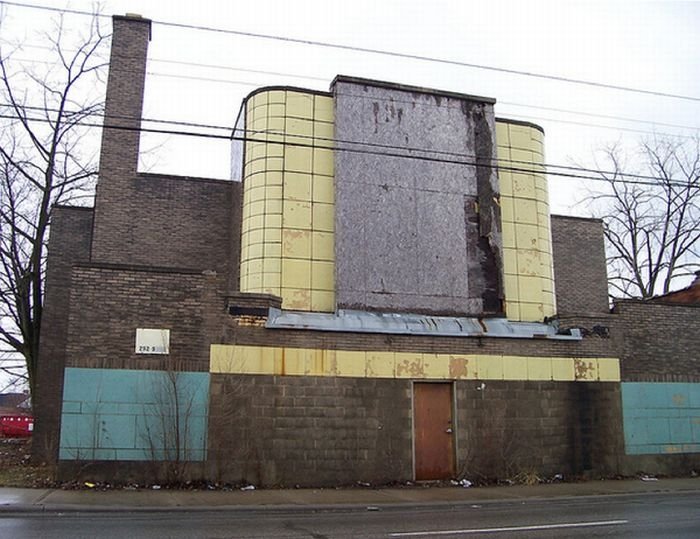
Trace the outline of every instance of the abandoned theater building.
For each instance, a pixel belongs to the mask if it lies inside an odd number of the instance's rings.
[[[143,477],[155,462],[186,464],[188,477],[272,485],[319,485],[454,478],[503,478],[530,470],[540,475],[593,473],[676,472],[700,466],[700,381],[697,302],[625,300],[609,309],[602,222],[592,219],[550,217],[543,156],[544,132],[534,124],[496,118],[492,99],[338,75],[327,93],[283,86],[256,89],[243,101],[232,140],[231,181],[141,173],[137,167],[150,21],[132,15],[115,17],[98,183],[93,208],[55,207],[52,220],[36,411],[35,454],[55,463],[66,477],[80,469],[124,480]]]

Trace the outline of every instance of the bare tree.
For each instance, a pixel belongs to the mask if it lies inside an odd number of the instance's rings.
[[[62,17],[55,19],[50,30],[37,35],[43,45],[29,53],[27,45],[9,42],[6,37],[0,39],[0,347],[9,349],[26,362],[26,379],[30,390],[34,395],[43,303],[46,242],[53,206],[57,204],[79,204],[91,198],[97,167],[95,137],[87,139],[92,117],[103,112],[102,72],[105,65],[103,47],[107,40],[99,25],[99,18],[96,13],[88,24],[79,30],[69,30]],[[0,11],[0,35],[8,36],[3,26],[7,19],[6,13]]]
[[[680,139],[654,137],[639,143],[637,150],[633,152],[626,150],[618,143],[601,150],[596,157],[596,169],[610,171],[599,173],[605,182],[604,188],[587,196],[585,202],[590,205],[593,213],[604,220],[610,293],[614,297],[634,297],[647,298],[672,291],[677,285],[677,280],[692,274],[700,268],[700,138]]]

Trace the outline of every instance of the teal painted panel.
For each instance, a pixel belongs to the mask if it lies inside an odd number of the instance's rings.
[[[206,436],[208,419],[209,373],[193,372],[172,373],[159,371],[68,368],[65,372],[64,399],[59,458],[65,460],[173,460],[179,456],[180,460],[200,461],[206,459]]]
[[[669,420],[670,435],[670,439],[673,444],[685,444],[693,442],[691,423],[691,419],[686,417],[678,419],[673,418]]]
[[[627,454],[664,454],[700,452],[700,384],[686,383],[634,383],[629,382],[621,384],[625,446]]]

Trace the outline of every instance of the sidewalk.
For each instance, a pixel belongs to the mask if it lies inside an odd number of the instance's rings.
[[[548,484],[529,486],[472,487],[424,487],[418,486],[395,488],[293,489],[268,489],[241,491],[130,490],[113,490],[109,491],[5,488],[0,488],[0,512],[43,512],[127,511],[280,510],[303,509],[314,510],[386,508],[396,506],[438,505],[461,504],[534,498],[553,498],[579,496],[636,494],[666,492],[700,491],[700,477],[646,481],[640,479]]]

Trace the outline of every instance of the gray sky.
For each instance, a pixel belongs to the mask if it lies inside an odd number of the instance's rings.
[[[146,87],[144,117],[229,127],[217,134],[229,133],[243,97],[259,85],[289,85],[326,90],[336,74],[373,78],[497,98],[496,116],[532,121],[545,128],[546,163],[591,165],[592,149],[615,141],[630,145],[638,138],[660,132],[689,137],[698,133],[700,118],[700,2],[574,1],[357,0],[340,2],[328,0],[198,0],[108,0],[103,3],[103,14],[138,13],[154,21]],[[222,178],[229,177],[229,142],[189,137],[144,135],[142,141],[144,171]],[[164,25],[159,21],[296,38],[431,57],[510,70],[517,70],[692,97],[683,99],[567,83],[509,73],[265,39]],[[31,57],[40,57],[41,41],[32,32],[45,27],[55,13],[7,5],[3,36],[23,40]],[[553,213],[585,214],[587,207],[572,206],[588,182],[550,176],[550,199]],[[18,0],[31,4],[90,11],[92,1]],[[66,15],[66,26],[85,25],[86,17]]]
[[[579,1],[470,1],[358,0],[340,3],[328,0],[180,1],[108,0],[103,3],[104,14],[138,13],[154,21],[146,88],[144,117],[232,127],[242,98],[259,85],[280,84],[326,90],[336,74],[367,77],[497,98],[496,116],[533,121],[545,128],[547,163],[590,165],[592,149],[620,140],[625,144],[657,132],[691,136],[700,128],[700,2]],[[221,178],[229,177],[229,144],[225,141],[168,135],[144,135],[142,168],[146,171]],[[166,22],[288,37],[403,53],[694,97],[688,100],[594,87],[494,71],[215,32],[157,24]],[[550,176],[550,196],[553,213],[585,213],[585,208],[571,207],[584,182]],[[42,26],[54,13],[9,6],[7,28],[26,33],[31,43],[31,29]],[[23,0],[28,3],[83,10],[92,8],[91,1]],[[85,24],[85,17],[67,15],[66,24]]]

